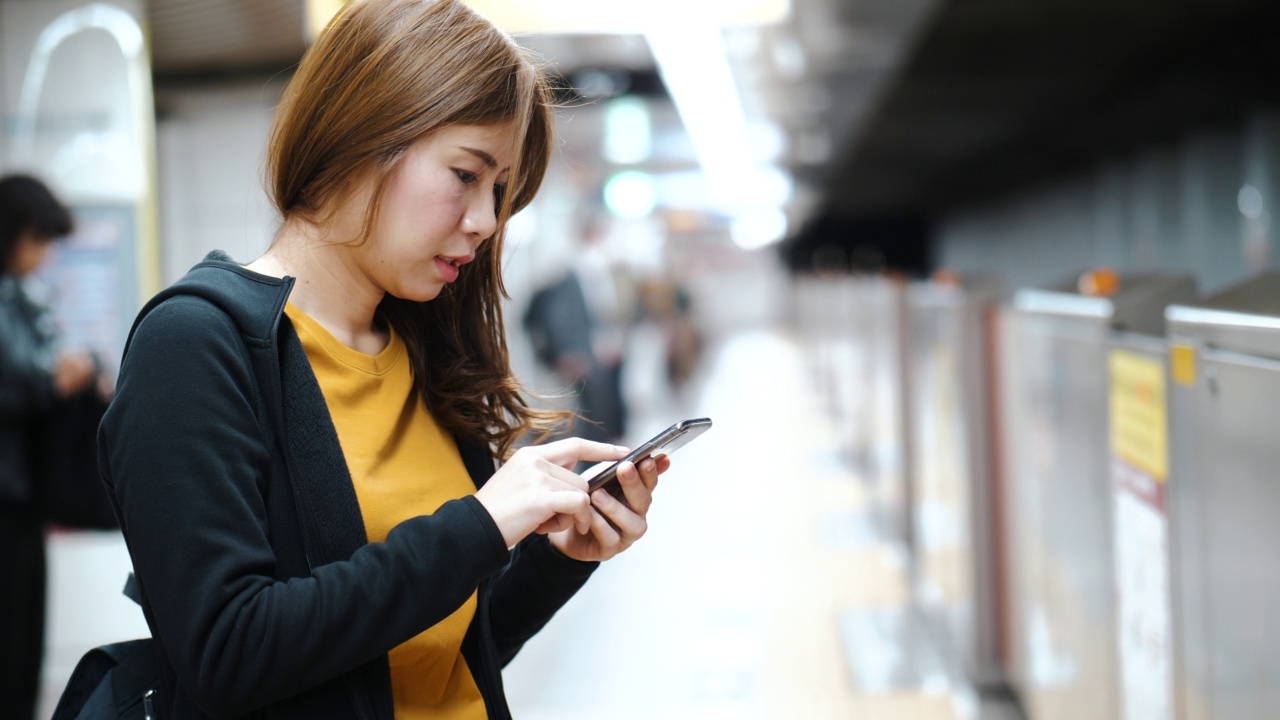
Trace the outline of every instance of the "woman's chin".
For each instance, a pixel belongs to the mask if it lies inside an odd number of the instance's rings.
[[[393,291],[387,291],[391,295],[402,300],[416,302],[427,302],[436,299],[441,293],[443,289],[443,284],[436,283],[399,288]]]

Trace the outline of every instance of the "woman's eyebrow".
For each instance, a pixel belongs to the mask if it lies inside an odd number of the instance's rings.
[[[460,149],[475,156],[484,162],[488,167],[493,168],[498,165],[492,155],[483,150],[464,146],[460,146]]]

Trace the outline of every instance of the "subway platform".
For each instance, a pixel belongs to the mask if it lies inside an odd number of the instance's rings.
[[[674,456],[672,469],[659,486],[646,539],[604,567],[507,669],[506,677],[514,715],[525,720],[573,720],[595,718],[783,719],[1016,720],[1022,717],[1012,703],[982,695],[952,670],[914,612],[907,552],[883,514],[873,482],[855,471],[800,338],[782,329],[753,329],[731,334],[711,348],[695,387],[681,400],[663,396],[637,409],[637,440],[686,414],[710,416],[716,427]]]

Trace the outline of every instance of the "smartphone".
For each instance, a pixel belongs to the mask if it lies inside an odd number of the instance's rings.
[[[622,495],[622,489],[616,478],[618,467],[622,462],[628,461],[637,464],[646,458],[669,455],[703,433],[713,425],[709,418],[697,418],[680,421],[669,427],[635,449],[623,459],[606,468],[589,480],[589,492],[593,492],[597,489],[603,487],[618,498]]]

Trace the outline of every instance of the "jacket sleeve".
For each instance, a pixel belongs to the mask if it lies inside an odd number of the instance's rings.
[[[465,500],[448,502],[435,515],[410,519],[391,531],[386,542],[364,545],[348,559],[313,568],[311,577],[279,580],[268,535],[264,483],[287,481],[269,474],[272,461],[255,417],[254,380],[244,343],[229,317],[208,302],[180,296],[160,304],[138,326],[123,364],[117,394],[100,430],[101,468],[118,504],[135,571],[150,613],[149,622],[185,693],[210,717],[238,716],[299,693],[366,663],[439,621],[463,603],[480,581],[505,566],[510,556],[490,517]]]
[[[528,537],[513,549],[511,560],[507,567],[491,581],[490,615],[495,641],[503,666],[510,662],[524,644],[547,624],[555,613],[584,585],[600,563],[573,560],[556,550],[545,536],[535,534]]]

